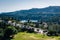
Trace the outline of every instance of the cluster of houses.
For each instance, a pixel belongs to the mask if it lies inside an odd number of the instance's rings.
[[[25,28],[30,29],[34,29],[34,32],[42,34],[47,33],[47,30],[44,30],[40,28],[37,28],[26,25],[23,24],[25,21],[21,23],[11,22],[13,21],[9,20],[8,23],[9,24],[16,27]],[[44,26],[47,27],[47,25],[44,21]]]
[[[5,21],[0,19],[0,22],[4,22],[13,26],[17,27],[30,29],[35,29],[33,31],[37,33],[44,34],[48,33],[47,32],[47,30],[44,30],[40,28],[37,28],[27,25],[22,24],[26,21],[18,23],[14,21],[13,23],[11,20],[5,22]],[[43,22],[45,23],[43,23],[45,27],[47,27],[47,23]],[[34,22],[34,21],[33,20],[33,22]],[[37,22],[37,21],[36,20],[36,22]]]

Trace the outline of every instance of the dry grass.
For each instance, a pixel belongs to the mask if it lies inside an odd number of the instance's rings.
[[[23,32],[18,33],[17,35],[15,35],[14,39],[11,40],[60,40],[60,39],[59,35],[58,37],[50,37],[39,34],[29,33]]]

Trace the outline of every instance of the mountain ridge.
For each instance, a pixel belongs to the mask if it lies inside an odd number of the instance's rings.
[[[29,19],[33,20],[37,20],[42,19],[45,21],[48,20],[49,22],[49,18],[50,18],[54,19],[51,17],[56,17],[60,18],[60,6],[48,6],[50,7],[42,8],[34,8],[27,10],[21,10],[13,12],[4,13],[0,14],[0,17],[5,17],[5,16],[9,17],[13,17],[14,19],[25,20]]]

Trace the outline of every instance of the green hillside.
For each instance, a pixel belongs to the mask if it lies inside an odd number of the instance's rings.
[[[54,36],[50,37],[44,35],[32,33],[21,32],[16,35],[15,36],[12,40],[60,40],[60,37],[59,36],[57,37]]]

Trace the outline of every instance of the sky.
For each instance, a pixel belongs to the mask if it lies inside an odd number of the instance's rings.
[[[10,12],[20,10],[25,10],[33,8],[42,8],[50,6],[60,6],[60,0],[0,0],[0,12]]]

